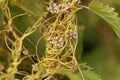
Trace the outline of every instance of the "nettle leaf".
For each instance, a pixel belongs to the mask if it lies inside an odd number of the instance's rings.
[[[97,74],[93,71],[84,70],[83,73],[85,76],[85,80],[103,80],[99,77],[101,76]]]
[[[94,72],[92,67],[86,65],[86,63],[82,63],[80,66],[82,70],[83,74],[85,78],[85,80],[102,80],[101,76]]]
[[[120,17],[119,19],[118,15],[114,10],[114,8],[107,6],[109,5],[104,5],[104,4],[96,0],[93,1],[89,4],[89,8],[88,9],[94,12],[101,17],[109,24],[111,25],[111,27],[117,35],[120,39]]]
[[[69,70],[61,70],[57,73],[59,74],[67,76],[70,80],[82,80],[81,75],[80,76],[79,72],[73,72]]]
[[[82,63],[80,67],[82,71],[82,73],[84,77],[85,80],[102,80],[100,75],[96,74],[90,66],[88,66],[84,63]],[[73,72],[69,70],[59,70],[57,73],[67,76],[70,80],[83,80],[81,77],[81,75],[79,71],[75,72]]]

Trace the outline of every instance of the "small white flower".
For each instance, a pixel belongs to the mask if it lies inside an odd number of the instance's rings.
[[[71,4],[72,3],[68,2],[67,5],[70,6]]]
[[[53,3],[53,7],[57,7],[57,4],[55,3]]]
[[[38,63],[36,63],[32,65],[33,72],[34,71],[38,71],[39,70],[39,66]]]
[[[64,39],[62,37],[59,38],[58,36],[51,38],[50,42],[48,44],[51,45],[51,47],[53,47],[53,48],[58,48],[59,49],[59,48],[62,48],[64,45],[65,42]],[[49,46],[50,47],[50,46]]]
[[[77,37],[77,32],[70,30],[69,31],[67,35],[68,38],[71,39],[76,39]]]

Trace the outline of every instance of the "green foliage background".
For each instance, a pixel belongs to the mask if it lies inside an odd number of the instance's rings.
[[[82,23],[86,23],[86,26],[83,37],[83,47],[84,45],[83,58],[82,56],[83,61],[88,63],[88,65],[92,66],[95,70],[96,71],[101,75],[102,75],[104,80],[119,80],[120,78],[119,73],[120,75],[120,54],[119,56],[120,52],[119,48],[120,46],[120,41],[116,36],[112,30],[111,31],[110,25],[108,25],[105,21],[101,21],[104,19],[102,19],[95,14],[88,11],[87,13],[83,15],[81,12],[82,17],[86,17],[86,14],[88,18],[86,22],[82,21],[84,22]],[[120,0],[98,0],[100,1],[104,3],[104,4],[108,4],[112,7],[114,7],[116,12],[118,12],[118,16],[120,16],[120,8],[118,7],[120,4]],[[100,6],[102,5],[98,5],[99,8],[98,9],[96,5],[94,6],[90,6],[95,8],[99,15],[100,14],[106,14],[107,8],[108,8],[107,6],[103,8],[101,7],[102,10],[101,11],[103,10],[106,12],[101,13],[100,11]],[[112,17],[111,12],[110,10],[108,13],[108,15],[105,15],[107,18]],[[108,20],[113,20],[110,22],[115,22],[113,21],[117,20],[118,24],[120,24],[119,19],[110,19]],[[120,29],[116,29],[119,36]],[[116,25],[119,28],[120,25]],[[108,16],[110,17],[107,17]]]

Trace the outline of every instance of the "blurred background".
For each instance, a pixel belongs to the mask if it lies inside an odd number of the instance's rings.
[[[101,75],[102,75],[103,80],[120,80],[120,41],[109,26],[105,21],[95,14],[85,9],[83,9],[77,12],[78,20],[78,26],[82,26],[81,25],[85,28],[84,29],[82,37],[80,37],[80,41],[81,39],[83,43],[82,46],[83,50],[82,51],[81,58],[82,62],[84,62],[88,64],[90,66],[94,68],[95,72]],[[6,56],[8,56],[9,51],[6,49],[4,41],[3,33],[0,32],[0,60],[2,64],[7,65],[6,61],[7,62],[9,62]],[[120,13],[120,0],[99,0],[105,4],[111,5],[110,6],[115,8],[115,10],[119,15]],[[92,0],[81,0],[82,4],[88,5],[88,3]],[[0,29],[2,30],[3,28],[0,22]],[[78,47],[77,50],[78,52],[82,49]],[[1,22],[1,17],[0,20]],[[2,14],[1,15],[2,17]]]
[[[102,75],[103,79],[106,80],[120,80],[120,39],[118,39],[112,30],[106,22],[99,17],[95,15],[96,14],[90,12],[86,10],[85,10],[79,14],[77,14],[81,17],[79,18],[82,23],[85,27],[83,35],[83,46],[82,61],[87,63],[89,65],[94,68],[94,69],[98,74]],[[115,8],[115,10],[119,15],[120,17],[120,0],[98,0],[106,4],[110,5],[110,6]],[[84,4],[88,4],[91,0],[81,0]]]

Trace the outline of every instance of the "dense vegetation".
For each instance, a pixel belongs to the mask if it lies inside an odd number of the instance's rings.
[[[118,14],[120,11],[118,6],[120,2],[119,0],[111,0],[109,1],[105,0],[103,1],[93,0],[92,1],[86,0],[32,0],[0,0],[0,80],[105,80],[120,80],[119,73],[120,73],[119,56],[120,50],[119,52],[120,40],[119,42],[120,34],[120,19]],[[114,6],[117,10],[115,12]]]

